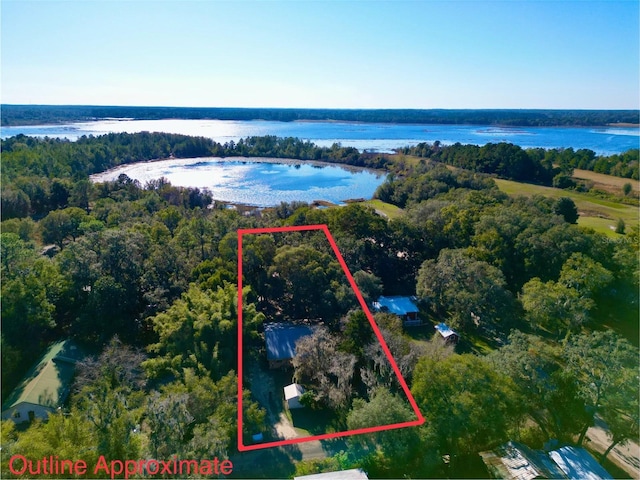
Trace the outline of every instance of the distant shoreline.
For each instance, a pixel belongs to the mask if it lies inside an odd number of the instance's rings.
[[[94,121],[107,118],[114,119],[156,120],[177,119],[246,121],[253,120],[288,122],[298,121],[438,125],[478,125],[515,127],[594,127],[636,125],[640,114],[639,110],[565,110],[543,109],[335,109],[293,108],[228,108],[182,107],[102,106],[80,105],[24,105],[0,104],[2,126],[29,126]]]
[[[608,127],[630,128],[640,128],[640,123],[614,123],[606,125]]]

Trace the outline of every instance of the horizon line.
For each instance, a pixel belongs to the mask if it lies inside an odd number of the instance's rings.
[[[57,104],[37,103],[0,103],[0,107],[57,107],[120,108],[155,109],[159,108],[168,109],[233,110],[281,110],[294,111],[298,110],[315,111],[422,111],[431,112],[435,111],[456,112],[479,111],[504,112],[511,112],[515,111],[526,112],[640,112],[640,108],[591,108],[587,107],[573,108],[527,107],[503,107],[459,108],[433,107],[426,108],[412,107],[293,107],[239,106],[235,107],[225,106],[192,106],[160,105],[86,104],[64,103]]]

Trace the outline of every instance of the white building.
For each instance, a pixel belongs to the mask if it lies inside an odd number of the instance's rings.
[[[285,387],[284,390],[285,399],[287,403],[287,407],[290,409],[303,408],[303,406],[300,402],[300,398],[304,392],[304,388],[296,382]]]

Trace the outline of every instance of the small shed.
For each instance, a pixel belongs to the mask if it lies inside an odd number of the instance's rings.
[[[269,368],[274,369],[290,366],[291,360],[295,355],[296,342],[300,339],[313,333],[314,329],[308,325],[300,325],[285,323],[268,323],[264,325],[265,331],[265,338],[267,357]]]
[[[457,333],[444,323],[439,323],[435,328],[445,342],[445,343],[449,343],[453,344],[457,343],[459,339],[459,335]]]
[[[300,385],[296,383],[294,383],[284,387],[284,391],[285,399],[287,403],[287,407],[290,409],[303,408],[303,406],[300,402],[300,398],[304,392],[304,388]]]
[[[381,296],[373,305],[374,309],[378,311],[387,312],[397,315],[401,318],[404,326],[416,326],[421,324],[418,314],[419,310],[414,301],[414,297],[402,296]]]

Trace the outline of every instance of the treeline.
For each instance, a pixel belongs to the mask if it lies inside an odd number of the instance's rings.
[[[177,119],[256,120],[281,121],[287,122],[300,120],[323,121],[339,121],[381,123],[456,124],[522,126],[602,126],[612,124],[639,124],[639,112],[635,110],[509,110],[389,109],[292,109],[270,108],[205,108],[183,107],[86,106],[26,105],[2,105],[2,126],[90,121],[111,118],[146,120]]]
[[[141,132],[136,134],[112,133],[96,137],[84,136],[73,142],[67,140],[46,138],[42,139],[20,135],[2,141],[2,219],[21,218],[31,215],[40,216],[53,209],[69,206],[88,208],[87,191],[91,187],[88,176],[117,166],[135,162],[166,158],[225,157],[238,156],[251,157],[290,158],[338,163],[371,168],[384,168],[388,163],[386,156],[369,153],[361,153],[353,147],[345,147],[335,144],[330,147],[319,147],[310,142],[294,138],[281,138],[273,136],[251,137],[239,141],[220,144],[208,138],[162,133]],[[200,190],[190,189],[198,196]]]
[[[532,148],[525,149],[509,143],[489,144],[482,146],[456,144],[444,147],[440,142],[424,143],[399,149],[401,153],[430,159],[468,170],[496,175],[503,178],[564,188],[572,184],[566,180],[575,168],[639,180],[639,149],[632,149],[624,153],[598,157],[594,151],[587,149],[574,150],[573,148],[555,149]]]

